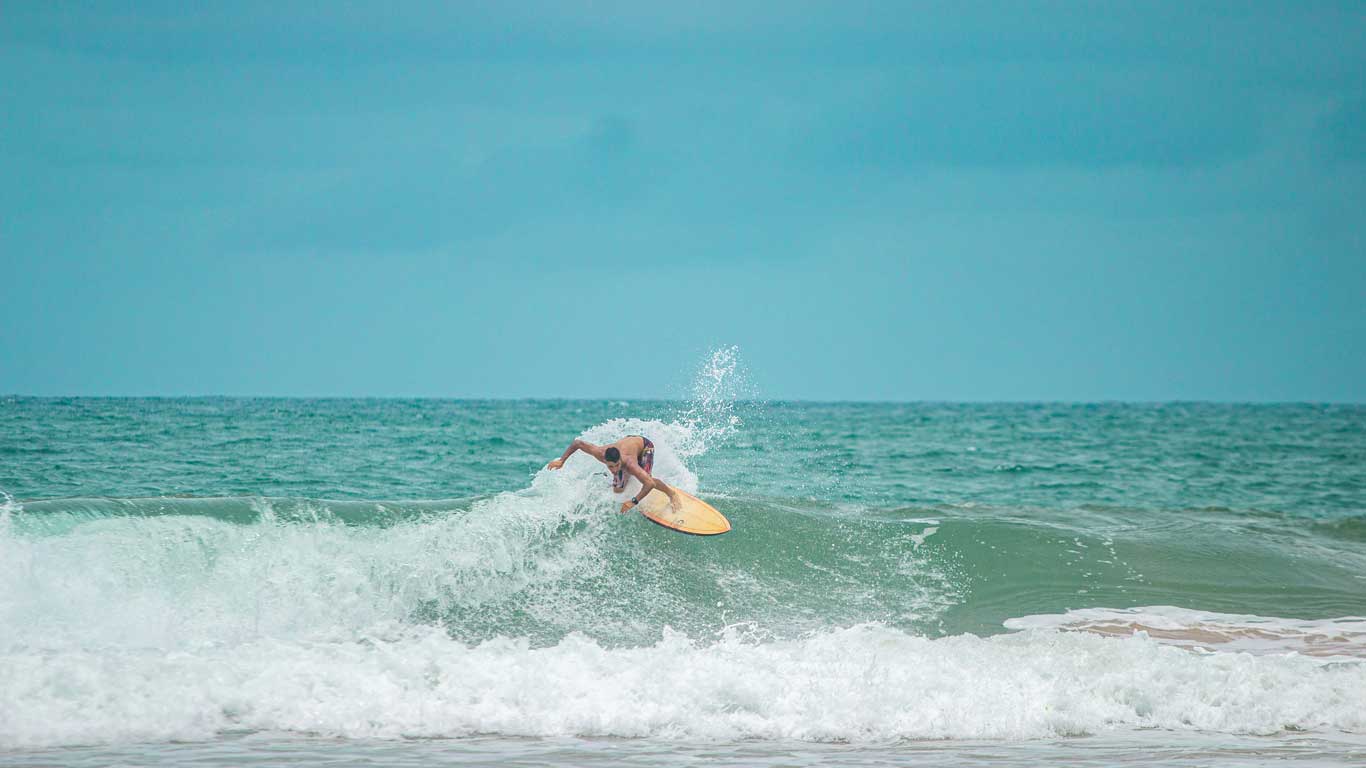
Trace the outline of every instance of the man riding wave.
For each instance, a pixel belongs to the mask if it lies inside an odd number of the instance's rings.
[[[641,489],[638,494],[622,504],[620,512],[624,513],[636,505],[654,488],[669,496],[671,505],[677,510],[679,502],[677,493],[664,482],[653,477],[654,444],[647,438],[639,435],[629,435],[608,446],[599,446],[580,439],[575,439],[561,457],[548,463],[546,469],[559,470],[574,452],[581,451],[590,455],[607,466],[611,474],[613,491],[617,493],[624,493],[628,474],[641,481]]]

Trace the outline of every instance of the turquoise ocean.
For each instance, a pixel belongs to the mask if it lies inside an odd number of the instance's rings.
[[[554,401],[0,398],[0,765],[304,764],[707,765],[1361,764],[1366,761],[1366,408],[1360,405],[792,403],[741,397],[724,353],[701,371],[688,394],[672,401]],[[656,474],[714,504],[735,526],[723,537],[688,537],[618,511],[602,466],[580,455],[558,473],[542,469],[576,436],[603,443],[634,432],[657,443]]]

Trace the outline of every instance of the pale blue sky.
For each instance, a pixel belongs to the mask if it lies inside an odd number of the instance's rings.
[[[1366,400],[1366,3],[1284,3],[688,3],[356,4],[15,3],[0,16],[0,393],[618,397],[679,396],[708,348],[739,344],[756,394],[769,398],[912,400]]]

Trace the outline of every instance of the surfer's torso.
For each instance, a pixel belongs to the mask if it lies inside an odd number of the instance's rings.
[[[623,462],[613,474],[612,483],[614,491],[620,492],[624,490],[628,478],[628,474],[624,463],[627,457],[634,457],[635,463],[648,474],[652,472],[653,464],[654,444],[647,438],[636,435],[629,435],[614,443],[623,458]]]

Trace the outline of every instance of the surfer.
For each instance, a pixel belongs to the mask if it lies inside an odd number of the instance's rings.
[[[580,439],[575,439],[561,457],[548,463],[547,469],[558,470],[575,451],[581,451],[590,455],[607,466],[612,478],[612,488],[615,493],[624,493],[628,474],[638,479],[642,485],[638,494],[622,504],[620,511],[624,513],[636,505],[653,489],[657,489],[669,496],[671,504],[677,511],[679,503],[676,492],[664,482],[652,477],[654,446],[650,439],[637,435],[629,435],[608,446],[599,446]]]

